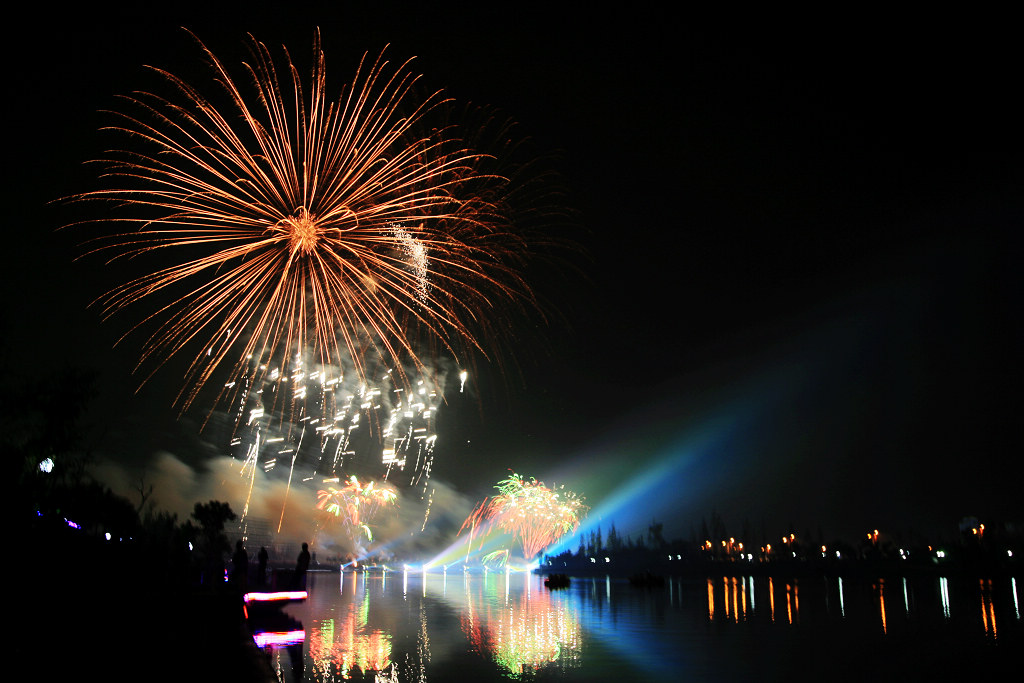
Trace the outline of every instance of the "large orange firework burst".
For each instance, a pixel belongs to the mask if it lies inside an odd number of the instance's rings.
[[[303,356],[321,365],[351,365],[362,378],[370,355],[401,369],[405,362],[424,370],[424,340],[457,356],[483,348],[492,332],[508,328],[492,310],[533,308],[536,300],[520,272],[533,247],[508,209],[514,183],[495,158],[466,142],[475,136],[450,122],[454,110],[440,93],[417,99],[408,62],[393,67],[383,56],[362,59],[353,79],[335,100],[328,95],[325,59],[316,33],[310,82],[304,83],[286,50],[282,70],[264,44],[252,39],[250,58],[239,81],[203,43],[198,43],[212,72],[212,95],[166,71],[153,69],[171,88],[168,97],[142,91],[126,97],[114,131],[126,134],[132,145],[102,160],[109,187],[73,197],[72,201],[107,200],[114,209],[91,223],[123,226],[90,241],[88,252],[107,254],[110,260],[155,257],[157,263],[98,300],[105,318],[143,300],[155,299],[154,309],[132,328],[146,334],[139,363],[153,371],[176,353],[190,358],[178,402],[186,410],[218,370],[231,379]]]
[[[589,509],[577,495],[561,486],[550,488],[534,479],[526,480],[519,474],[513,473],[506,479],[499,482],[495,487],[500,492],[481,503],[465,521],[460,532],[469,528],[471,537],[481,530],[498,529],[511,535],[520,542],[525,559],[532,559],[542,550],[578,527],[580,519]]]

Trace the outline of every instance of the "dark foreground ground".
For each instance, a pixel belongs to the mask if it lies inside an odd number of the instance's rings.
[[[104,553],[70,540],[48,538],[24,547],[25,554],[14,564],[17,568],[9,584],[8,619],[9,649],[21,681],[91,680],[116,681],[176,681],[263,682],[276,680],[266,658],[253,642],[244,619],[240,593],[223,584],[208,587],[169,582],[166,575],[131,554]],[[46,545],[43,541],[63,541],[63,548]]]

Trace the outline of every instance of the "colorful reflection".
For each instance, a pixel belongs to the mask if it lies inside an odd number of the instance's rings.
[[[879,604],[879,609],[882,629],[883,633],[887,633],[886,609],[885,600],[885,579],[881,579],[876,583],[872,584],[872,588],[876,592]]]
[[[298,679],[327,683],[345,680],[367,680],[420,683],[430,680],[432,665],[450,674],[450,657],[465,658],[467,670],[484,662],[485,680],[584,677],[590,681],[615,671],[616,680],[676,679],[681,661],[701,672],[704,653],[699,648],[680,654],[680,633],[692,634],[685,614],[717,624],[709,634],[753,633],[770,623],[772,631],[787,631],[801,623],[800,608],[804,602],[813,632],[843,621],[842,633],[869,633],[878,638],[903,637],[911,620],[969,620],[972,632],[1001,645],[1014,640],[1018,631],[1016,582],[973,578],[964,583],[939,577],[916,583],[913,578],[796,580],[777,577],[702,577],[697,581],[671,579],[659,590],[641,589],[608,577],[574,578],[568,590],[548,591],[538,576],[510,571],[432,573],[418,570],[386,573],[363,571],[321,577],[326,592],[282,613],[304,615],[305,633],[286,624],[271,624],[261,645],[282,651],[280,670],[288,660],[297,665]],[[971,595],[951,606],[950,594]],[[942,611],[937,611],[936,595],[942,602]]]
[[[980,579],[981,613],[983,629],[986,636],[996,639],[997,635],[996,615],[993,600],[992,579]]]
[[[357,670],[361,672],[381,671],[391,666],[392,636],[387,630],[369,627],[369,592],[364,592],[362,600],[339,606],[342,613],[339,617],[311,621],[309,629],[309,647],[308,658],[312,663],[313,679],[320,680],[350,679]]]
[[[747,584],[745,579],[740,579],[736,577],[723,578],[724,613],[726,618],[730,618],[735,621],[746,620],[748,611],[747,604]]]
[[[708,621],[713,622],[717,617],[732,622],[744,622],[755,615],[757,603],[757,591],[755,590],[754,577],[724,577],[720,580],[709,578],[707,582],[708,604]],[[779,592],[785,610],[786,622],[793,624],[800,624],[800,586],[795,580],[781,585]],[[775,622],[775,580],[770,577],[766,578],[768,593],[768,615],[771,621]],[[721,597],[716,596],[720,591]]]
[[[786,601],[788,624],[799,623],[799,587],[798,582],[794,581],[786,584]]]
[[[257,646],[261,648],[290,646],[298,644],[303,642],[305,637],[305,631],[300,629],[285,631],[259,631],[253,634],[253,639]]]
[[[524,591],[511,594],[508,590],[508,581],[516,577],[506,576],[505,581],[466,582],[466,604],[460,616],[462,628],[474,649],[481,653],[489,653],[502,669],[514,676],[527,674],[543,667],[553,666],[565,670],[579,665],[582,633],[578,612],[566,601],[545,590]]]
[[[753,577],[720,577],[704,579],[702,591],[706,594],[706,617],[708,621],[746,621],[755,615],[755,582]],[[883,635],[890,635],[893,601],[899,602],[901,594],[905,619],[911,619],[917,609],[915,605],[915,585],[911,579],[902,576],[894,587],[894,579],[879,578],[864,584],[873,606],[869,612],[872,622],[879,626]],[[786,624],[800,623],[800,583],[796,580],[785,581],[771,577],[764,577],[759,590],[767,592],[768,611],[763,616],[774,622],[778,614],[781,622],[784,609]],[[994,640],[1000,636],[995,596],[999,582],[989,578],[977,579],[979,588],[980,627],[983,634]],[[951,581],[945,577],[939,577],[936,585],[942,616],[947,621],[952,618]],[[838,599],[836,615],[842,619],[847,619],[847,590],[842,577],[836,577],[835,584]],[[1009,586],[1014,615],[1020,620],[1016,591],[1016,580],[1011,577]],[[826,609],[830,598],[825,595]]]

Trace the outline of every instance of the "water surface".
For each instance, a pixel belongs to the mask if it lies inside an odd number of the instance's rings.
[[[266,628],[285,643],[264,647],[281,681],[493,681],[524,680],[562,681],[903,680],[999,674],[1004,666],[1017,667],[1022,640],[1020,587],[1013,577],[993,578],[784,579],[763,577],[666,578],[664,586],[639,587],[615,578],[574,578],[567,588],[548,590],[541,577],[526,573],[457,573],[352,572],[310,574],[308,602],[282,607],[279,620]]]

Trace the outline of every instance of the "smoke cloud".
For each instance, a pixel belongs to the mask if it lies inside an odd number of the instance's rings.
[[[321,559],[336,558],[343,560],[372,558],[418,562],[433,556],[451,544],[476,503],[447,484],[432,478],[422,500],[416,491],[399,491],[399,499],[391,506],[381,509],[369,525],[373,536],[371,541],[361,529],[352,529],[329,514],[316,508],[317,492],[326,486],[313,472],[296,467],[290,482],[276,472],[268,475],[259,469],[250,468],[244,473],[239,460],[224,456],[210,459],[194,468],[170,452],[156,453],[146,466],[130,468],[107,461],[94,468],[93,476],[118,494],[138,505],[141,491],[152,489],[142,513],[164,512],[176,515],[180,523],[189,519],[196,504],[214,500],[226,502],[239,518],[237,533],[258,538],[259,543],[279,547],[292,547],[306,541]]]

